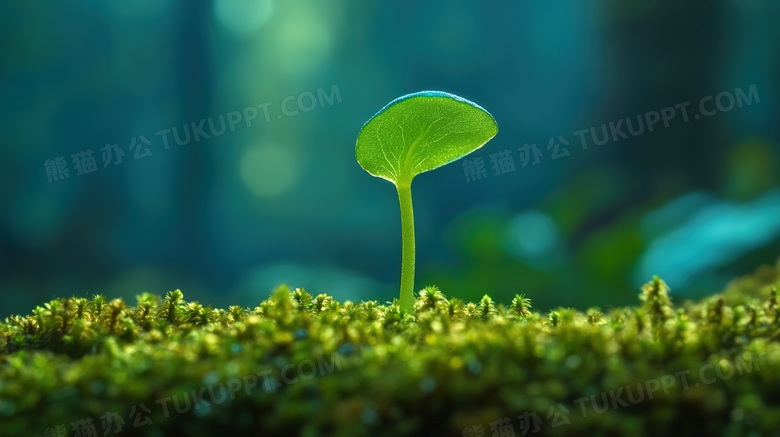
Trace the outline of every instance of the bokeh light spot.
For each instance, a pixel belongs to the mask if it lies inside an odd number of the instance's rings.
[[[260,29],[270,16],[273,10],[273,4],[271,0],[216,0],[214,4],[214,10],[216,18],[219,23],[224,29],[238,37],[242,37],[250,34]]]
[[[552,252],[555,248],[558,242],[558,233],[557,226],[549,216],[538,211],[528,211],[518,215],[508,224],[509,244],[509,252],[522,256],[546,255]]]
[[[253,194],[259,197],[272,197],[280,195],[288,191],[298,179],[299,175],[298,167],[293,154],[289,149],[276,145],[262,145],[260,146],[253,146],[246,149],[240,161],[240,172],[241,178]]]
[[[312,10],[301,8],[296,8],[289,12],[286,19],[282,21],[277,29],[274,40],[280,42],[273,47],[277,66],[286,73],[305,74],[317,69],[326,59],[331,47],[331,35],[326,21]]]

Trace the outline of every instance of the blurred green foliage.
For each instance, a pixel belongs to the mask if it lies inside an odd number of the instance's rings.
[[[379,106],[399,95],[423,89],[441,89],[481,103],[503,128],[476,156],[483,157],[488,178],[468,183],[458,163],[415,179],[418,277],[422,284],[439,284],[452,296],[475,301],[486,293],[503,302],[522,292],[544,307],[618,306],[633,303],[633,290],[654,273],[665,277],[676,297],[701,297],[780,253],[777,211],[758,201],[778,189],[780,33],[776,22],[780,3],[767,0],[712,1],[578,1],[470,3],[449,1],[368,3],[328,0],[119,0],[38,7],[26,1],[0,4],[0,307],[17,313],[52,297],[104,293],[129,300],[144,290],[158,294],[180,286],[190,297],[212,305],[249,304],[282,282],[346,300],[385,298],[397,294],[400,246],[396,197],[379,181],[368,180],[354,160],[354,133]],[[583,150],[573,132],[689,101],[691,120],[685,123],[678,114],[669,127]],[[179,135],[199,122],[245,108],[259,110],[251,126],[243,119],[225,133],[178,145],[168,133],[169,149],[156,133],[177,127]],[[760,103],[696,120],[698,98],[756,84]],[[545,153],[540,163],[495,176],[490,155],[506,150],[516,153],[525,144],[535,144]],[[337,84],[341,99],[305,112],[306,96]],[[71,169],[70,178],[49,183],[44,163],[61,156]],[[71,155],[91,149],[98,170],[77,177]],[[560,134],[568,140],[571,156],[553,161],[545,145]],[[101,148],[114,143],[125,153],[122,165],[104,165]],[[153,155],[137,160],[130,145],[144,136]]]

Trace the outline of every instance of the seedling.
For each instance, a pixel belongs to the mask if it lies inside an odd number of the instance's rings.
[[[363,169],[373,176],[388,180],[395,185],[399,198],[402,226],[402,261],[400,295],[400,308],[411,313],[414,303],[415,239],[411,186],[412,180],[418,174],[432,170],[459,159],[480,148],[498,133],[497,122],[488,112],[476,104],[455,95],[436,91],[426,91],[407,95],[392,101],[365,123],[359,132],[356,145],[356,159]]]

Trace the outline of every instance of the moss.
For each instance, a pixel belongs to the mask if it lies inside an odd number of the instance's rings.
[[[101,436],[113,412],[124,421],[117,435],[301,435],[305,436],[492,435],[509,425],[518,436],[537,427],[542,435],[780,435],[780,326],[775,287],[780,281],[776,268],[762,268],[759,274],[734,281],[725,292],[697,302],[672,303],[665,283],[656,277],[642,288],[638,307],[578,310],[557,308],[545,313],[531,312],[531,300],[519,294],[506,306],[486,296],[474,304],[447,297],[434,286],[419,291],[412,313],[403,310],[398,302],[338,302],[330,296],[282,286],[256,307],[217,309],[187,301],[178,289],[162,297],[144,293],[134,307],[105,297],[56,299],[34,308],[28,316],[11,315],[0,326],[0,436],[74,435],[73,423],[86,435],[90,425]]]

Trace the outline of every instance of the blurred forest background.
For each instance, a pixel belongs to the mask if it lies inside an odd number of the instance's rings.
[[[780,87],[780,2],[769,0],[688,1],[409,1],[377,2],[350,0],[91,0],[38,6],[33,2],[2,2],[0,13],[0,317],[29,310],[54,296],[103,294],[130,299],[144,291],[161,294],[180,287],[188,299],[214,305],[257,305],[280,282],[343,299],[389,300],[397,294],[401,262],[400,215],[395,189],[386,181],[369,176],[354,160],[355,139],[364,122],[393,98],[421,90],[443,90],[473,100],[494,114],[500,134],[472,156],[482,156],[489,177],[467,183],[460,161],[417,177],[413,186],[417,229],[417,287],[436,283],[446,295],[474,301],[486,293],[506,304],[515,293],[526,293],[537,309],[635,304],[639,286],[656,273],[669,282],[675,300],[715,293],[731,278],[775,261],[780,254]],[[667,127],[583,150],[574,132],[613,121],[690,101],[689,115],[697,114],[700,98],[755,85],[761,102],[685,123],[679,114]],[[249,129],[242,122],[224,134],[165,148],[159,131],[189,124],[271,101],[269,123],[261,111]],[[301,101],[298,97],[336,84],[341,100],[290,116],[280,110],[285,96],[292,111]],[[488,155],[510,148],[518,169],[496,177]],[[521,168],[517,149],[529,142],[544,151],[540,163]],[[93,149],[97,170],[78,175],[71,155]],[[46,162],[63,156],[70,177],[50,182]],[[562,134],[572,156],[552,161],[547,142]],[[122,165],[104,164],[100,148],[115,143],[124,153]]]

